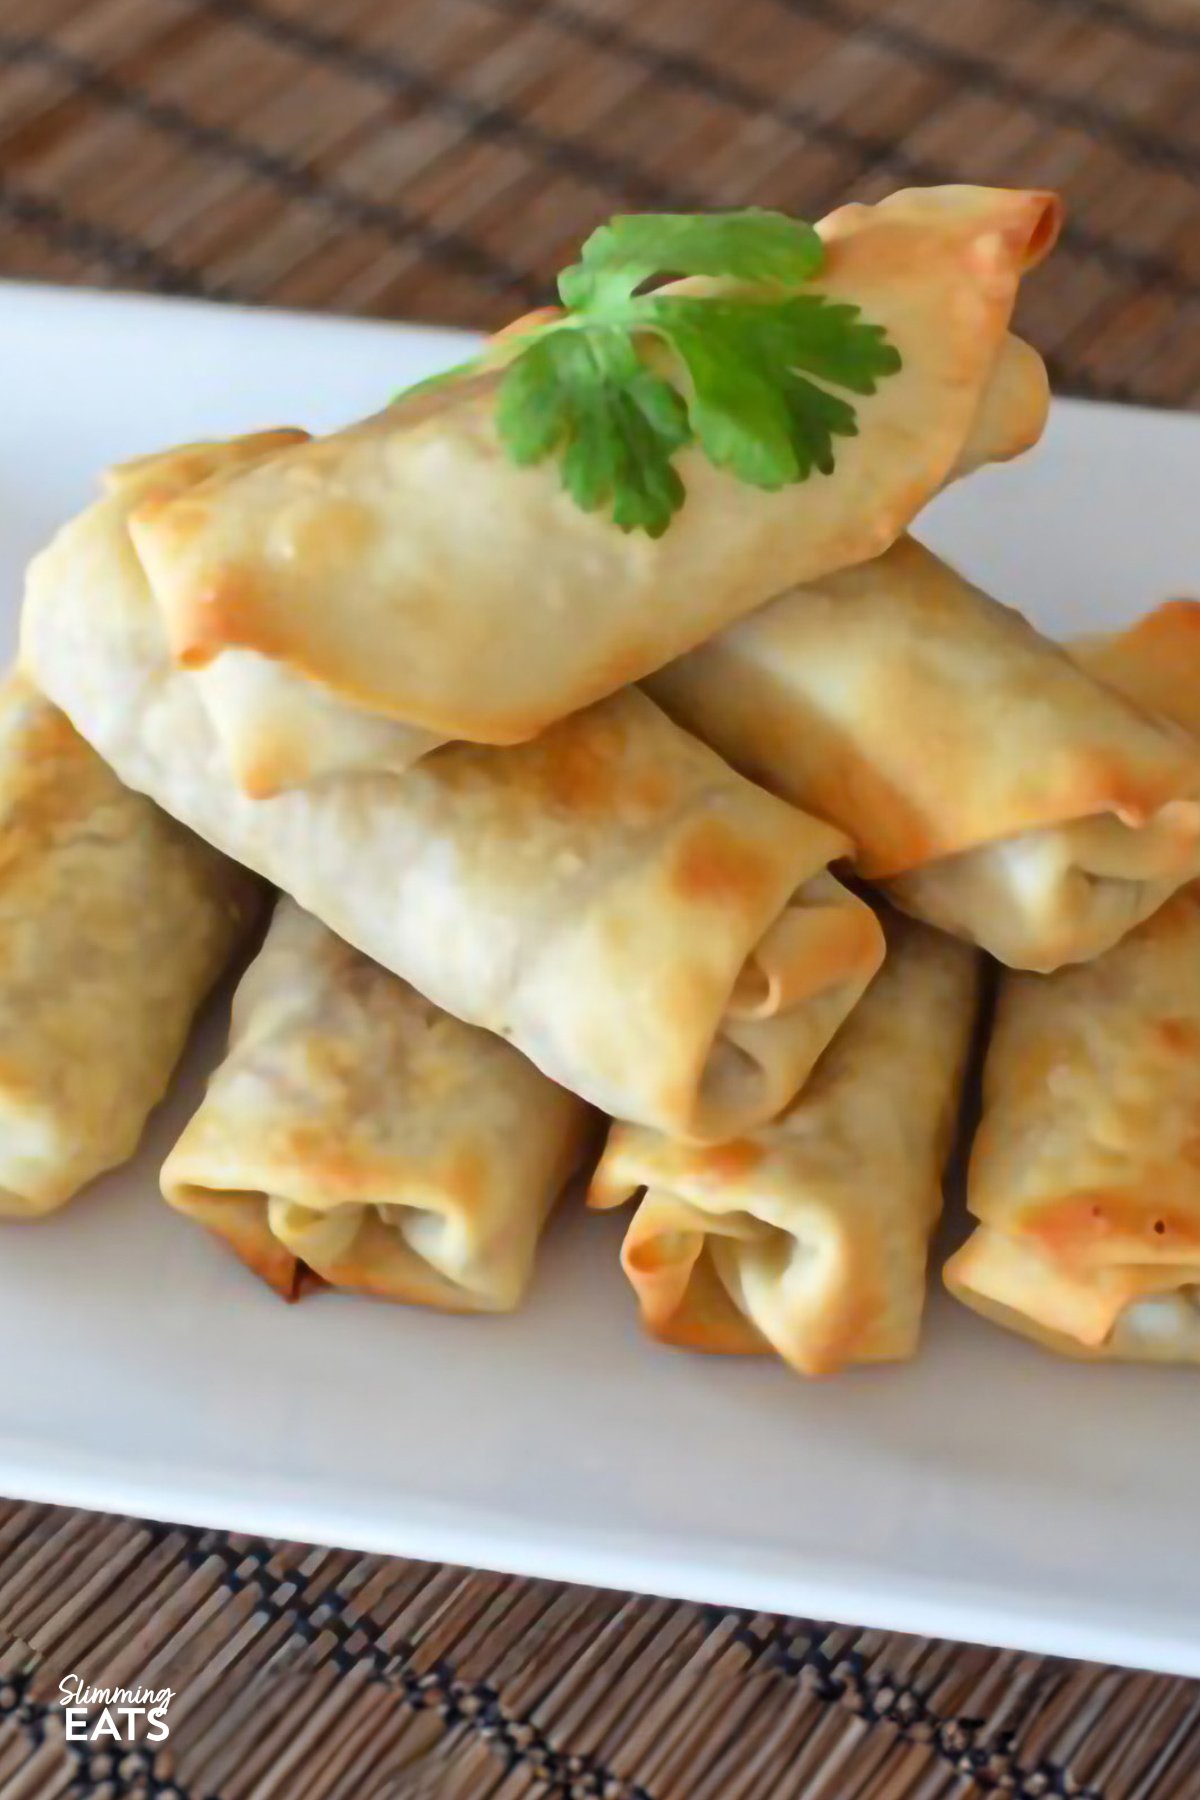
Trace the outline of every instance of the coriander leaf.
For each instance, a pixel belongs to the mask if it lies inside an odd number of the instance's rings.
[[[561,273],[557,287],[564,305],[573,311],[593,311],[627,299],[641,283],[656,275],[699,275],[722,276],[748,283],[792,286],[814,276],[822,266],[824,251],[820,237],[810,225],[766,209],[753,208],[707,214],[618,215],[592,233],[582,247],[579,262]]]
[[[498,433],[513,461],[520,467],[533,465],[558,448],[568,434],[571,416],[569,391],[560,357],[555,352],[553,339],[545,338],[533,343],[509,365],[499,388],[496,417]]]
[[[772,350],[788,364],[859,394],[874,394],[879,380],[900,370],[901,358],[881,327],[863,321],[859,307],[814,295],[793,295],[780,300],[771,310],[778,337],[772,339]]]
[[[685,403],[673,387],[642,363],[626,330],[599,325],[590,331],[553,330],[533,343],[508,367],[501,384],[496,417],[501,441],[518,466],[528,466],[561,451],[564,486],[582,509],[591,512],[611,503],[615,522],[624,530],[642,529],[652,536],[661,535],[682,503],[685,492],[670,457],[692,437]]]
[[[705,311],[698,317],[665,301],[657,304],[654,316],[657,333],[671,346],[686,367],[692,390],[686,406],[694,434],[710,460],[753,486],[774,489],[800,478],[800,468],[793,441],[794,433],[780,382],[781,370],[770,365],[755,340],[743,330],[737,313],[730,313],[723,302],[697,302]]]
[[[795,288],[820,270],[825,251],[813,228],[774,212],[749,210],[719,214],[619,216],[593,234],[558,284],[566,312],[543,311],[527,328],[492,341],[476,360],[422,385],[426,387],[481,369],[500,373],[496,418],[500,443],[520,467],[558,457],[564,488],[584,511],[608,510],[618,527],[661,536],[686,498],[674,455],[694,440],[713,464],[755,487],[772,490],[834,470],[836,439],[857,434],[857,413],[844,394],[871,395],[902,363],[882,328],[861,319],[858,307]],[[668,274],[726,276],[732,290],[704,295],[636,291],[653,277]],[[669,354],[648,359],[650,339],[657,339]]]
[[[862,324],[856,308],[809,295],[768,299],[649,296],[635,303],[639,318],[672,348],[685,366],[691,384],[688,411],[694,434],[711,461],[751,485],[772,490],[834,467],[833,437],[856,434],[856,416],[849,404],[805,377],[810,373],[857,393],[873,394],[879,379],[899,366],[899,356],[877,328]]]
[[[790,371],[783,383],[783,394],[788,409],[800,472],[799,479],[806,479],[815,470],[826,475],[833,473],[834,457],[832,440],[834,436],[855,436],[859,433],[854,409],[845,401],[798,374]]]

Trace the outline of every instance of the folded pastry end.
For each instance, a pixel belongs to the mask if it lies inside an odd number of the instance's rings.
[[[170,1205],[223,1241],[246,1267],[285,1301],[294,1302],[319,1281],[304,1264],[270,1229],[263,1195],[248,1191],[218,1191],[199,1183],[175,1179],[169,1161],[163,1171],[163,1192]]]
[[[651,1337],[676,1347],[722,1354],[778,1354],[799,1373],[813,1378],[834,1373],[850,1363],[901,1359],[916,1347],[909,1331],[884,1318],[881,1296],[872,1291],[870,1259],[857,1258],[850,1224],[826,1207],[798,1202],[786,1230],[748,1214],[716,1215],[651,1187],[637,1204],[622,1246],[621,1264],[637,1299],[643,1326]],[[709,1167],[724,1172],[762,1154],[751,1139],[699,1151],[691,1160],[691,1176],[702,1183]],[[769,1338],[754,1321],[768,1282],[774,1289],[778,1322]],[[619,1203],[601,1185],[589,1198],[596,1208]]]
[[[917,222],[939,232],[946,243],[958,240],[967,259],[983,271],[994,270],[1006,283],[1014,270],[1026,274],[1049,255],[1061,232],[1066,209],[1060,195],[1050,190],[1019,189],[957,184],[900,189],[874,206],[863,202],[850,202],[831,213],[816,227],[828,245],[859,233],[865,218],[872,213],[894,224]]]
[[[825,1375],[851,1364],[904,1359],[916,1348],[923,1309],[928,1239],[941,1210],[940,1181],[974,1018],[978,958],[963,946],[892,915],[888,923],[889,956],[786,1113],[753,1132],[716,1145],[693,1145],[629,1124],[614,1124],[591,1186],[588,1203],[600,1209],[635,1201],[621,1259],[648,1333],[672,1345],[712,1351],[773,1352],[803,1375]]]
[[[581,1100],[557,1087],[501,1039],[445,1015],[398,978],[370,962],[286,898],[280,901],[263,946],[234,998],[229,1049],[199,1108],[165,1162],[160,1183],[168,1203],[226,1239],[244,1261],[280,1292],[294,1293],[297,1269],[308,1269],[327,1284],[398,1301],[464,1312],[509,1312],[523,1297],[546,1218],[587,1147],[593,1117]]]

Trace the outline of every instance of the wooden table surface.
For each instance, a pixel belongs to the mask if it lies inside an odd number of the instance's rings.
[[[0,274],[490,327],[541,298],[583,234],[614,210],[766,203],[808,216],[899,185],[959,179],[1060,187],[1071,209],[1061,248],[1028,288],[1019,322],[1048,355],[1059,390],[1172,406],[1200,403],[1200,10],[1192,0],[0,0]],[[569,1800],[959,1800],[990,1793],[1123,1800],[1199,1800],[1200,1685],[794,1619],[732,1612],[23,1504],[0,1502],[0,1800]],[[56,1698],[65,1673],[99,1684],[173,1686],[170,1741],[122,1752],[66,1742]]]

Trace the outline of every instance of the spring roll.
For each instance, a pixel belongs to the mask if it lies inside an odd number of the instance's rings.
[[[983,1113],[971,1160],[967,1201],[980,1226],[946,1266],[945,1283],[959,1299],[1000,1323],[1059,1350],[1082,1356],[1158,1361],[1200,1361],[1200,893],[1194,885],[1179,893],[1100,959],[1044,977],[1012,973],[1003,980],[984,1073]]]
[[[1195,742],[1093,678],[1015,612],[989,598],[909,537],[873,562],[787,594],[647,681],[647,690],[676,720],[705,739],[745,773],[839,826],[855,840],[857,869],[912,915],[979,944],[1009,966],[1044,971],[1100,954],[1200,870],[1200,754]]]
[[[456,1016],[509,1038],[549,1076],[609,1113],[700,1139],[721,1139],[776,1115],[793,1095],[875,971],[884,948],[875,915],[828,871],[850,849],[845,836],[754,787],[665,717],[639,690],[627,690],[510,751],[456,743],[427,756],[406,774],[345,774],[264,800],[247,799],[232,779],[190,674],[171,664],[160,618],[125,528],[137,483],[126,478],[66,529],[30,568],[22,651],[41,683],[125,781],[292,896],[339,935]],[[141,476],[161,489],[173,479],[169,456]],[[188,451],[180,480],[189,479],[196,452]]]
[[[297,1268],[306,1267],[333,1285],[390,1299],[469,1312],[506,1312],[518,1306],[530,1279],[537,1243],[554,1202],[588,1146],[594,1120],[586,1104],[548,1080],[504,1040],[443,1014],[406,984],[345,944],[286,897],[280,901],[263,946],[234,997],[228,1053],[162,1170],[162,1190],[169,1203],[221,1235],[253,1269],[289,1298],[295,1293]]]
[[[1200,1362],[1200,932],[1200,892],[1193,884],[1092,965],[1041,978],[1009,976],[1002,987],[985,1073],[984,1114],[970,1170],[969,1202],[981,1225],[945,1268],[946,1284],[958,1298],[990,1318],[1053,1349],[1080,1357],[1145,1361]],[[1173,600],[1125,632],[1072,646],[1072,653],[1092,672],[1141,704],[1200,735],[1200,604]]]
[[[133,1155],[149,1115],[163,1096],[200,1004],[250,928],[257,908],[256,882],[119,781],[64,717],[19,674],[0,685],[0,1144],[0,1217],[32,1219],[65,1205],[89,1181]]]
[[[297,682],[312,684],[358,713],[377,714],[430,736],[511,745],[637,679],[782,589],[879,554],[957,470],[1017,453],[1040,435],[1048,401],[1043,365],[1025,346],[1014,355],[1007,327],[1022,274],[1046,254],[1058,231],[1060,204],[1048,193],[954,187],[901,192],[878,204],[844,206],[821,223],[827,266],[804,291],[853,304],[889,334],[904,363],[873,395],[856,398],[859,435],[839,440],[833,472],[770,492],[747,485],[691,447],[676,459],[688,500],[662,538],[623,533],[602,511],[585,512],[564,493],[556,458],[518,469],[496,436],[494,373],[461,379],[396,404],[374,418],[321,440],[288,444],[248,465],[233,465],[184,496],[150,493],[136,511],[132,533],[163,614],[173,657],[195,671],[238,656],[237,678],[205,694],[223,737],[242,740],[240,761],[267,792],[344,767],[332,742],[298,758],[294,732],[286,758],[244,740],[248,728],[273,738],[275,702],[288,716]],[[686,284],[695,293],[727,291],[712,281]],[[353,767],[371,753],[356,740]],[[246,717],[245,686],[258,687]]]
[[[916,1351],[924,1303],[928,1245],[942,1206],[941,1181],[973,1028],[979,958],[966,946],[895,915],[884,967],[788,1112],[764,1129],[703,1150],[630,1125],[615,1124],[591,1187],[590,1204],[610,1208],[639,1195],[621,1257],[650,1334],[688,1349],[728,1352],[774,1352],[801,1374],[828,1374],[853,1363],[907,1359]]]

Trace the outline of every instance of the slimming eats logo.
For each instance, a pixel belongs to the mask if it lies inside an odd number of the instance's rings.
[[[87,1687],[77,1675],[71,1674],[59,1682],[60,1702],[64,1709],[66,1740],[76,1742],[95,1742],[107,1739],[127,1743],[136,1742],[138,1721],[144,1718],[146,1722],[145,1742],[158,1743],[168,1738],[169,1730],[165,1716],[175,1691],[169,1688],[153,1689],[139,1687],[135,1689]],[[102,1707],[98,1718],[91,1720],[90,1709]]]

